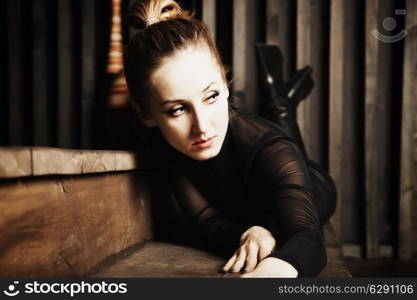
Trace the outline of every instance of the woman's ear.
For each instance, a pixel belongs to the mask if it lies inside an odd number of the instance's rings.
[[[132,101],[130,101],[130,104],[132,108],[138,116],[144,125],[148,127],[153,127],[157,126],[157,124],[149,114],[146,114],[143,110],[136,102]]]

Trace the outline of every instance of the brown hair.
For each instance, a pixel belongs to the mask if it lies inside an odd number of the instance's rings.
[[[150,79],[152,72],[160,65],[161,60],[174,54],[178,51],[183,50],[191,46],[207,46],[218,63],[224,79],[226,82],[226,72],[215,44],[206,25],[200,21],[194,18],[192,14],[182,10],[180,6],[173,0],[139,0],[133,4],[127,17],[129,22],[139,30],[131,39],[124,53],[124,66],[127,84],[131,95],[133,99],[140,107],[145,114],[148,110],[148,100],[152,95],[152,87],[150,83]]]

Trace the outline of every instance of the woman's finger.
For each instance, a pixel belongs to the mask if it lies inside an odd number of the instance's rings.
[[[243,245],[242,245],[239,252],[236,260],[231,269],[231,272],[239,272],[243,267],[245,263],[246,257],[246,247]]]
[[[263,260],[266,257],[271,253],[270,249],[266,249],[266,248],[261,246],[260,248],[259,246],[258,257],[259,261]]]
[[[256,266],[258,262],[258,247],[257,243],[253,242],[251,242],[247,244],[247,254],[245,264],[243,271],[248,272],[252,271]]]
[[[227,262],[223,267],[222,269],[224,272],[228,272],[229,270],[235,262],[237,257],[237,253],[235,251],[235,253]]]

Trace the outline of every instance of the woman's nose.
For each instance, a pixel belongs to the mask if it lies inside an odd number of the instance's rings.
[[[199,110],[200,111],[195,111],[193,118],[193,131],[198,134],[207,133],[209,128],[208,129],[209,123],[209,116],[208,112],[206,112]]]

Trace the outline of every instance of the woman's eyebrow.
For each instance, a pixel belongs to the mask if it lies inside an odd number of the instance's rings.
[[[202,90],[204,92],[206,92],[212,85],[216,83],[216,81],[215,83],[214,81],[210,83],[207,87]]]
[[[161,106],[165,106],[164,105],[172,102],[176,103],[174,102],[181,102],[185,100],[177,99],[179,100],[167,100],[161,103]]]
[[[178,99],[176,100],[167,100],[161,103],[161,106],[164,106],[165,104],[175,102],[173,103],[177,102],[181,102],[185,100]],[[214,81],[210,83],[207,87],[202,90],[202,92],[205,92],[209,89],[211,89],[209,88],[217,82]]]

